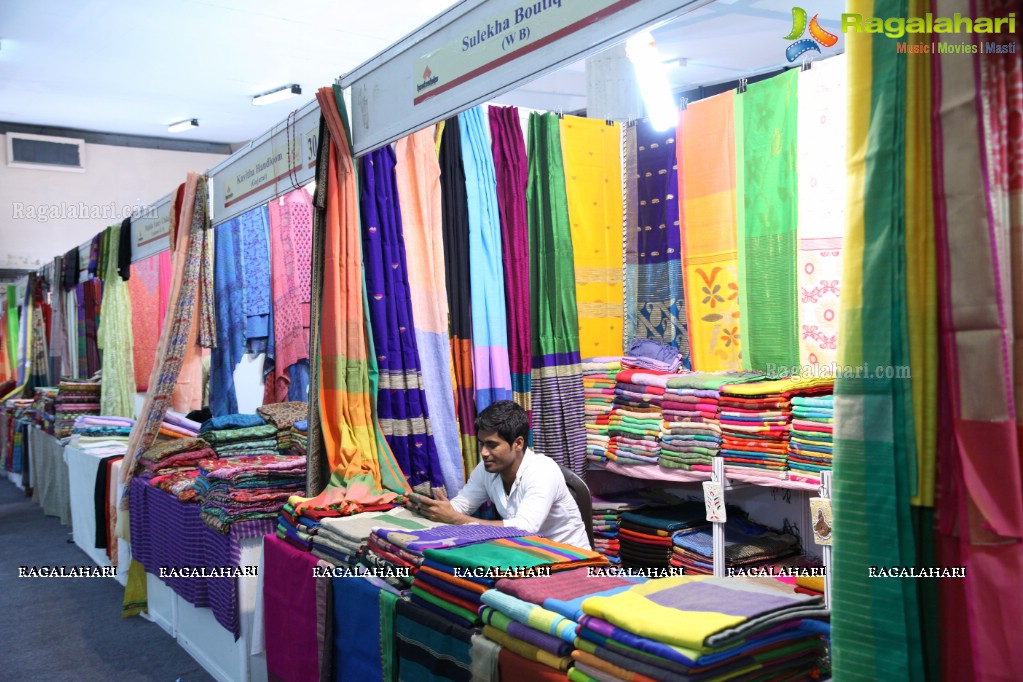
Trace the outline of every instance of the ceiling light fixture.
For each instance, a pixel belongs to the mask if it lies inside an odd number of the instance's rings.
[[[291,84],[257,96],[253,97],[252,102],[253,105],[260,106],[271,104],[302,94],[301,86],[297,84]]]
[[[190,119],[182,121],[170,125],[167,130],[171,133],[175,133],[187,131],[199,126],[197,119]]]
[[[651,33],[644,31],[629,38],[626,44],[627,55],[632,63],[648,115],[655,130],[660,131],[668,130],[677,124],[678,114],[673,98],[664,57],[659,51]]]

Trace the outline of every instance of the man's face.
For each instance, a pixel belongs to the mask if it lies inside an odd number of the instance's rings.
[[[510,444],[506,441],[495,431],[489,432],[479,432],[477,436],[480,447],[480,454],[485,470],[489,473],[499,474],[513,464],[517,457],[524,449],[524,439],[520,437]]]

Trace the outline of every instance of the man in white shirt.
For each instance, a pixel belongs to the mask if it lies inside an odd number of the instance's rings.
[[[578,506],[567,487],[562,472],[555,461],[526,447],[529,431],[528,416],[521,406],[511,401],[497,401],[478,414],[476,425],[481,460],[458,495],[449,501],[440,493],[437,500],[412,494],[412,508],[433,521],[457,525],[475,523],[507,526],[542,535],[552,540],[587,549],[590,545]],[[503,521],[486,521],[469,516],[488,500],[492,501]]]

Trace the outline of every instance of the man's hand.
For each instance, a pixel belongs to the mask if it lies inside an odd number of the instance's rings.
[[[437,499],[432,499],[415,493],[411,493],[412,509],[432,521],[442,523],[457,525],[465,524],[469,518],[454,509],[441,489],[436,492]]]

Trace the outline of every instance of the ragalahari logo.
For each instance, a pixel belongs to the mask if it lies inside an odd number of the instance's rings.
[[[789,62],[794,62],[801,56],[810,51],[822,52],[819,46],[832,47],[838,42],[838,37],[822,28],[819,24],[818,19],[819,15],[815,14],[807,25],[807,13],[802,7],[792,7],[792,31],[783,39],[796,41],[786,48],[786,57]],[[802,38],[803,34],[808,31],[811,38]]]

